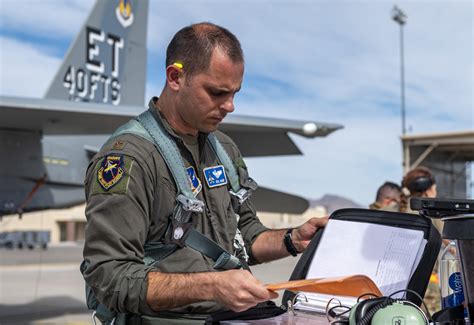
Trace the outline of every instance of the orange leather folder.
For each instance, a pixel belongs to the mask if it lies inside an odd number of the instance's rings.
[[[352,276],[325,278],[315,279],[297,280],[280,283],[266,285],[266,288],[271,291],[286,290],[297,292],[301,291],[344,296],[351,296],[358,297],[364,294],[370,293],[381,297],[382,294],[377,286],[369,277],[362,275],[354,275]]]

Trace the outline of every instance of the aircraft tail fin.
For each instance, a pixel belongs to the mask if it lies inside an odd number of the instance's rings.
[[[144,105],[146,74],[146,59],[147,21],[149,0],[97,0],[91,12],[77,37],[70,47],[61,66],[56,74],[45,95],[48,98],[88,102],[104,103],[116,105]]]

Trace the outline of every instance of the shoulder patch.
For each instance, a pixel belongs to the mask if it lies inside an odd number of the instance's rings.
[[[92,194],[109,193],[115,193],[124,194],[127,192],[130,174],[134,162],[130,157],[119,154],[110,154],[103,157],[97,164],[94,172],[96,176],[96,181],[93,186]]]

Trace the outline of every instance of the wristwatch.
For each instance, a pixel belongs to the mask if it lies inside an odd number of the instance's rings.
[[[291,234],[294,228],[289,228],[291,229],[288,229],[283,239],[285,246],[288,252],[293,256],[297,256],[298,252],[296,248],[293,243],[292,239]]]

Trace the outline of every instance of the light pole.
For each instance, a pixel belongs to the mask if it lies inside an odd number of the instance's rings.
[[[401,71],[401,104],[402,126],[402,135],[406,134],[405,110],[405,91],[404,68],[404,46],[403,31],[403,27],[406,22],[407,17],[396,5],[392,10],[392,19],[400,25],[400,49]]]

